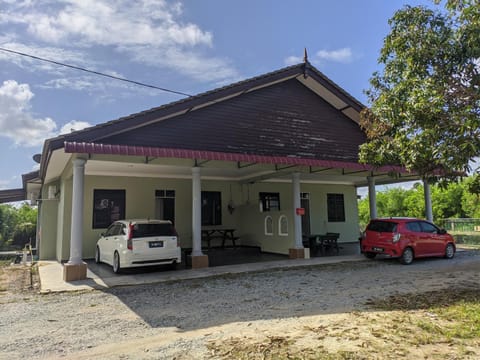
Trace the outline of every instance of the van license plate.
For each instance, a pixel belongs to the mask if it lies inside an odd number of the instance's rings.
[[[163,241],[152,241],[154,242],[149,242],[149,248],[156,248],[163,247]]]
[[[383,252],[384,250],[384,248],[374,247],[373,246],[372,250],[378,252]]]

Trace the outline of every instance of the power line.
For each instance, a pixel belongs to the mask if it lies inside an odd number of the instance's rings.
[[[74,69],[97,75],[106,77],[130,83],[137,85],[151,88],[175,94],[184,96],[191,97],[192,95],[178,91],[168,89],[136,81],[103,73],[72,65],[67,64],[52,60],[40,57],[25,53],[4,48],[0,47],[0,51],[8,52],[11,53],[50,63],[57,65]]]

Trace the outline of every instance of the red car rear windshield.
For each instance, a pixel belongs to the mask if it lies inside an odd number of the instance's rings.
[[[376,221],[371,221],[367,227],[367,230],[371,231],[391,233],[396,232],[397,228],[397,223],[392,222],[388,221],[384,221],[374,220]]]
[[[135,224],[133,228],[133,238],[151,237],[162,236],[176,236],[176,234],[173,226],[167,223],[163,224],[153,223],[148,224]]]

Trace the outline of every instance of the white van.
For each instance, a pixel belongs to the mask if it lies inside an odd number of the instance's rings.
[[[119,273],[122,268],[148,266],[167,264],[171,264],[174,269],[181,260],[181,250],[176,231],[171,221],[163,220],[134,219],[136,220],[122,220],[114,222],[100,238],[97,242],[95,256],[96,263],[104,262],[112,266],[115,273]]]

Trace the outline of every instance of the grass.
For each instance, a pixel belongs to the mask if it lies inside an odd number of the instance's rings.
[[[210,341],[208,345],[212,359],[311,359],[344,360],[416,358],[449,359],[473,359],[480,358],[480,289],[451,289],[418,294],[398,295],[370,301],[367,305],[367,311],[359,311],[340,315],[336,322],[316,327],[305,326],[301,334],[287,331],[278,336],[262,336],[242,337]]]
[[[478,234],[478,232],[473,233],[465,232],[450,232],[455,239],[455,240],[458,244],[475,245],[480,246],[480,234]]]

